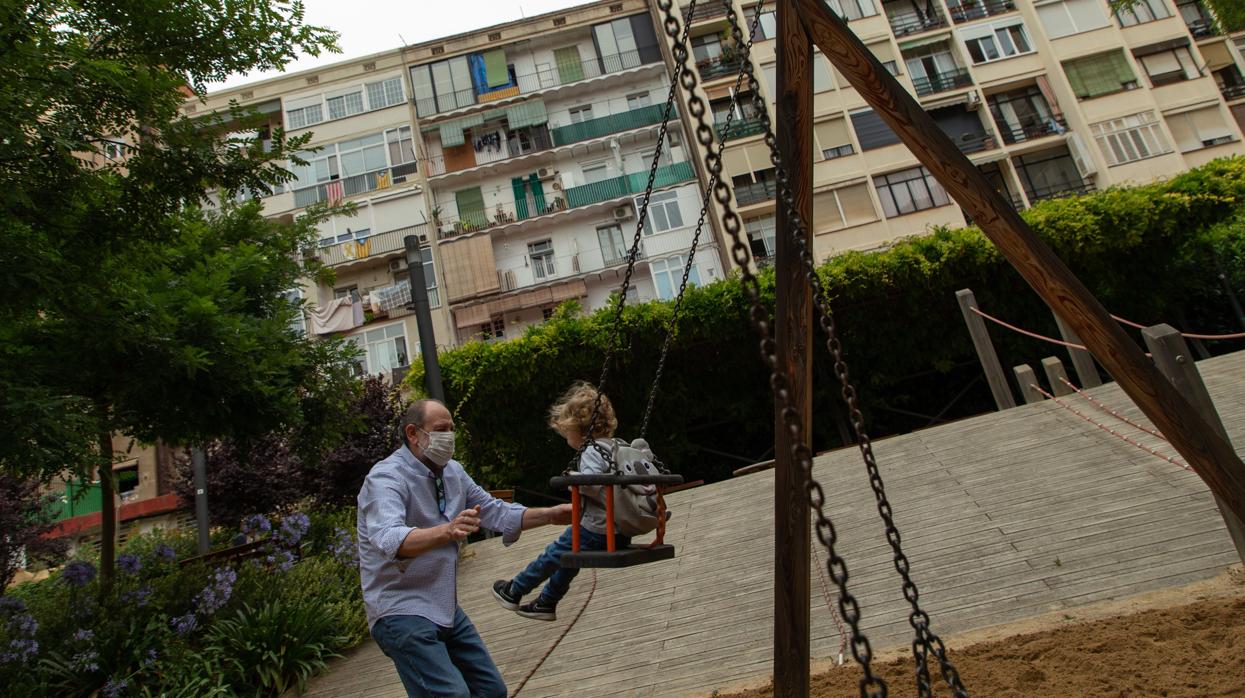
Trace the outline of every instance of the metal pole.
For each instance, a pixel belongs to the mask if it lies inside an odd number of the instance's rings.
[[[445,398],[439,367],[434,329],[432,323],[419,239],[417,235],[408,235],[404,237],[405,252],[411,284],[412,308],[415,312],[420,345],[420,352],[423,360],[425,379],[425,390],[429,397],[444,402]]]
[[[776,254],[776,355],[778,366],[785,370],[791,381],[788,387],[791,408],[798,411],[803,443],[796,443],[783,418],[780,404],[775,402],[775,512],[774,625],[773,669],[775,698],[806,698],[809,694],[810,659],[810,509],[801,467],[793,454],[793,447],[802,446],[811,454],[812,332],[813,311],[811,289],[791,239],[793,225],[785,206],[779,204],[777,215]],[[803,221],[812,221],[812,45],[791,0],[777,2],[777,146],[787,164],[795,211]],[[812,230],[806,228],[806,245],[813,250]]]
[[[204,450],[200,447],[191,447],[191,455],[195,493],[195,505],[197,529],[197,545],[200,556],[209,552],[209,515],[206,476],[206,459]]]

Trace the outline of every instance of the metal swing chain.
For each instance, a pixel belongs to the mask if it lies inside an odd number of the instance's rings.
[[[635,266],[662,150],[666,137],[670,118],[674,108],[674,100],[679,82],[680,72],[687,70],[680,64],[673,75],[668,93],[662,120],[641,206],[638,213],[636,230],[628,256],[627,266],[616,304],[612,327],[601,374],[596,387],[597,393],[585,438],[568,465],[566,472],[576,469],[579,460],[589,444],[600,454],[607,464],[609,472],[617,473],[618,469],[611,452],[600,445],[592,435],[599,419],[603,393],[609,374],[612,360],[621,332],[621,324],[626,295]],[[691,23],[683,31],[679,46],[686,46]],[[696,0],[689,2],[689,12],[695,9]]]
[[[720,172],[712,172],[708,183],[702,195],[702,204],[680,284],[666,331],[655,376],[650,391],[639,434],[640,438],[645,438],[674,333],[676,328],[691,270],[708,211],[712,192],[720,176]],[[726,141],[725,134],[729,133],[739,101],[739,91],[744,77],[743,58],[745,54],[741,54],[739,67],[736,78],[730,106],[717,148],[717,155],[720,160]],[[751,24],[747,47],[750,52],[761,14],[757,12]],[[731,0],[723,0],[724,5],[730,5]],[[758,10],[765,3],[758,4]],[[664,465],[658,467],[664,470]]]
[[[918,589],[910,574],[910,563],[902,549],[900,533],[894,521],[892,508],[887,498],[880,471],[873,453],[871,440],[865,431],[864,419],[857,402],[856,388],[852,384],[826,291],[816,272],[814,259],[804,239],[806,228],[796,210],[788,176],[782,162],[768,112],[754,75],[749,71],[753,103],[764,129],[764,139],[770,151],[780,196],[791,223],[791,237],[811,288],[819,313],[819,324],[827,338],[826,345],[833,356],[835,371],[842,389],[842,396],[849,409],[849,419],[857,437],[870,482],[894,557],[894,565],[903,580],[903,595],[913,609],[908,619],[916,634],[913,650],[917,665],[918,694],[923,697],[932,695],[926,651],[932,651],[937,659],[944,679],[958,698],[967,698],[968,694],[956,669],[947,657],[946,648],[941,638],[930,629],[930,616],[920,606]],[[737,44],[743,36],[732,8],[727,16]]]
[[[836,551],[837,531],[825,512],[825,490],[812,476],[812,452],[803,442],[799,412],[791,407],[788,377],[777,361],[775,340],[771,337],[766,309],[761,301],[759,282],[749,267],[752,251],[741,239],[742,222],[731,204],[731,188],[719,179],[714,190],[714,197],[723,209],[722,222],[731,239],[731,257],[741,270],[741,282],[750,302],[750,321],[760,338],[759,347],[763,361],[771,370],[770,387],[782,407],[780,415],[793,440],[790,452],[800,468],[811,506],[815,513],[819,540],[828,550],[827,571],[839,590],[838,602],[841,614],[850,628],[852,654],[864,673],[859,685],[861,698],[885,698],[888,694],[886,683],[872,672],[872,647],[860,628],[861,613],[859,603],[847,588],[848,572],[845,561]],[[712,148],[714,132],[705,122],[706,103],[694,92],[697,82],[694,73],[686,67],[687,57],[686,43],[675,45],[674,54],[680,62],[680,82],[688,96],[689,114],[697,119],[696,138],[706,150],[704,158],[707,170],[720,175],[722,168],[721,160]],[[679,21],[672,9],[672,0],[657,0],[658,7],[664,12],[664,30],[671,39],[679,40]],[[755,93],[759,88],[749,59],[742,64],[749,80],[749,86]],[[727,10],[736,31],[740,31],[732,10]]]

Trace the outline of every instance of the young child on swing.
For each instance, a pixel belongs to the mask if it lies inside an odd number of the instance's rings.
[[[572,550],[572,527],[568,527],[559,538],[547,546],[545,550],[522,571],[510,580],[497,580],[493,586],[493,595],[501,606],[529,619],[556,621],[556,606],[565,595],[579,570],[563,568],[559,564],[563,555]],[[591,435],[609,453],[617,423],[617,418],[609,398],[601,394],[599,411],[592,435],[588,434],[598,393],[592,385],[578,381],[550,408],[548,425],[563,437],[572,449],[578,450]],[[605,511],[602,504],[589,495],[581,499],[580,551],[606,551]],[[585,474],[607,472],[607,463],[599,451],[590,444],[579,458],[578,471]],[[520,605],[521,599],[543,582],[545,586],[536,600]],[[615,535],[616,547],[621,549],[631,545],[629,536]]]

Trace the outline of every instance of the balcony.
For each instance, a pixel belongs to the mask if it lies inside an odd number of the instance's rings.
[[[504,138],[500,150],[495,152],[484,150],[474,154],[468,151],[462,156],[448,158],[444,155],[426,158],[424,162],[425,170],[428,177],[436,177],[477,167],[502,162],[548,149],[554,146],[549,129],[543,124],[512,131],[504,127],[483,130],[493,134],[499,130],[505,131],[509,137]],[[474,138],[466,137],[467,142],[472,142]]]
[[[663,104],[634,109],[615,114],[599,117],[552,129],[550,133],[554,146],[561,146],[657,124],[662,121],[665,108]],[[677,111],[672,109],[671,119],[677,119]]]
[[[710,1],[703,4],[698,4],[690,13],[684,12],[684,18],[686,23],[693,24],[726,16],[727,12],[726,3]]]
[[[610,268],[627,264],[629,259],[629,247],[624,250],[602,250],[603,260],[603,268]],[[645,258],[645,253],[643,247],[643,243],[637,250],[636,259],[640,260]]]
[[[368,236],[362,239],[321,247],[316,250],[316,255],[324,265],[331,267],[351,263],[404,251],[404,237],[408,235],[427,235],[427,222]]]
[[[944,73],[933,73],[923,77],[913,77],[912,80],[917,96],[926,96],[972,85],[972,79],[967,70],[962,68]]]
[[[888,9],[887,16],[894,35],[900,37],[924,32],[947,26],[947,21],[938,11],[929,12],[914,12],[910,8],[906,8],[902,11],[892,14]]]
[[[737,75],[739,70],[739,63],[733,54],[729,56],[724,55],[696,62],[697,68],[702,81],[708,81]]]
[[[1029,200],[1033,203],[1043,200],[1061,198],[1086,194],[1093,192],[1097,189],[1093,183],[1081,180],[1077,175],[1074,180],[1055,186],[1035,190],[1028,193]]]
[[[960,134],[957,136],[948,134],[963,154],[970,154],[996,148],[998,145],[994,135],[988,131],[980,131]]]
[[[422,119],[428,119],[445,113],[468,109],[472,106],[492,103],[517,96],[535,93],[646,65],[660,64],[662,60],[659,52],[643,58],[639,51],[629,51],[593,59],[568,62],[561,61],[534,72],[515,75],[514,83],[511,87],[478,94],[473,87],[414,99],[418,116]]]
[[[1211,37],[1219,35],[1219,30],[1212,19],[1206,18],[1198,18],[1200,19],[1188,20],[1186,22],[1190,32],[1195,39],[1199,39]]]
[[[1015,10],[1015,4],[1010,0],[971,0],[962,4],[949,6],[948,11],[954,23],[958,24],[990,16],[1000,15]]]
[[[1059,135],[1067,132],[1067,123],[1063,116],[1053,116],[1043,121],[1033,121],[1014,125],[1005,122],[1000,125],[1000,133],[1005,144],[1012,144],[1024,142],[1053,135]]]
[[[476,210],[460,211],[458,217],[438,216],[438,239],[446,239],[469,233],[484,231],[501,226],[615,199],[643,192],[648,180],[648,169],[584,185],[568,188],[563,193],[548,200],[543,196],[538,200],[499,204],[491,210]],[[654,189],[694,180],[695,174],[690,162],[681,162],[658,168],[654,182]]]
[[[575,208],[643,192],[647,183],[648,171],[641,171],[567,189],[565,194],[568,207]],[[659,188],[695,179],[695,174],[691,163],[686,161],[657,168],[653,188]]]
[[[1229,101],[1245,97],[1245,84],[1239,84],[1235,85],[1224,85],[1221,89],[1221,93],[1224,99]]]
[[[1188,77],[1183,67],[1178,69],[1161,73],[1149,75],[1154,88],[1186,81]]]
[[[774,199],[776,195],[776,183],[772,181],[761,181],[741,186],[737,185],[733,188],[738,206],[745,206],[760,203]]]
[[[408,175],[418,172],[418,162],[410,162],[390,168],[386,168],[293,190],[295,208],[302,208],[318,203],[340,201],[346,197],[390,187],[405,182]]]
[[[736,119],[729,124],[729,130],[726,130],[726,124],[724,123],[715,127],[719,141],[727,141],[759,134],[764,133],[765,129],[762,120],[749,118],[741,121]]]

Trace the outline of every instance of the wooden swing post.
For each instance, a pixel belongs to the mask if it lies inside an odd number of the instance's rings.
[[[811,287],[790,237],[796,232],[785,205],[777,205],[775,264],[776,274],[776,356],[779,367],[791,378],[788,387],[791,408],[799,412],[800,443],[787,428],[779,401],[775,402],[775,507],[774,628],[773,665],[775,698],[807,698],[809,689],[810,659],[810,509],[801,469],[791,450],[795,446],[803,446],[811,456],[812,330],[813,305]],[[782,154],[796,213],[806,225],[806,243],[811,251],[812,187],[812,44],[792,0],[777,0],[777,147]]]

